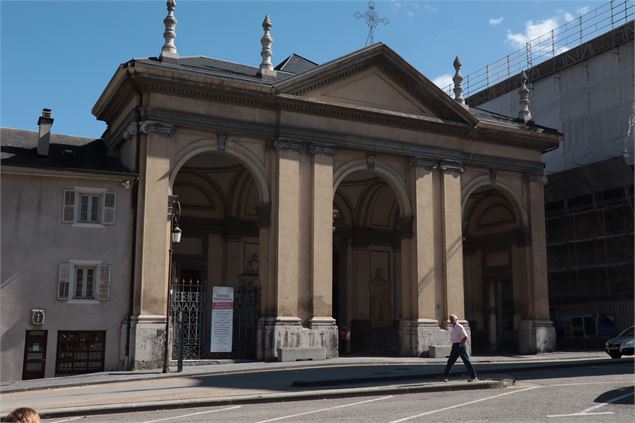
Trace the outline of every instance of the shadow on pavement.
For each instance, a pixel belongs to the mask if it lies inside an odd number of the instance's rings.
[[[616,389],[611,390],[604,393],[597,397],[594,401],[600,403],[606,403],[609,401],[613,404],[630,405],[634,405],[634,398],[635,390],[633,386],[627,386],[627,387]],[[616,401],[611,401],[611,400],[615,398],[621,398]]]

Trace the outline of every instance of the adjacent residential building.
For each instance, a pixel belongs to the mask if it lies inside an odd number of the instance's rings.
[[[51,134],[52,117],[46,109],[38,120],[39,132],[1,128],[2,144],[1,197],[2,204],[1,245],[2,253],[0,327],[2,351],[0,372],[3,380],[19,380],[123,367],[121,350],[125,348],[126,339],[122,335],[122,325],[130,311],[132,268],[133,205],[130,188],[137,176],[121,166],[117,160],[106,157],[106,145],[100,140]]]

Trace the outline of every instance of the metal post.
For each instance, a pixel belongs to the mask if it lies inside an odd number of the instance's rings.
[[[183,311],[180,309],[177,317],[177,321],[179,325],[179,340],[178,359],[177,372],[182,372],[183,368],[183,345],[184,341],[183,318]]]
[[[169,259],[169,271],[167,287],[167,293],[166,298],[167,302],[166,309],[165,336],[164,344],[163,365],[163,373],[169,373],[169,342],[171,307],[171,298],[172,268],[172,241],[170,238]]]

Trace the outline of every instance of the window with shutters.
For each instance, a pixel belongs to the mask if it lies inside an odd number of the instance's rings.
[[[73,260],[59,264],[57,297],[59,300],[76,301],[102,301],[109,300],[110,296],[111,270],[111,266],[98,261]]]
[[[110,192],[101,188],[74,188],[65,190],[64,189],[63,211],[63,222],[78,225],[78,226],[111,225],[115,224],[115,218],[116,196],[114,192]]]

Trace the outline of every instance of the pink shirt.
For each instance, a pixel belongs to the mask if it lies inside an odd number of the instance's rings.
[[[463,337],[467,338],[467,334],[464,328],[461,324],[457,322],[452,328],[451,333],[451,342],[454,343],[459,343],[462,341]]]

